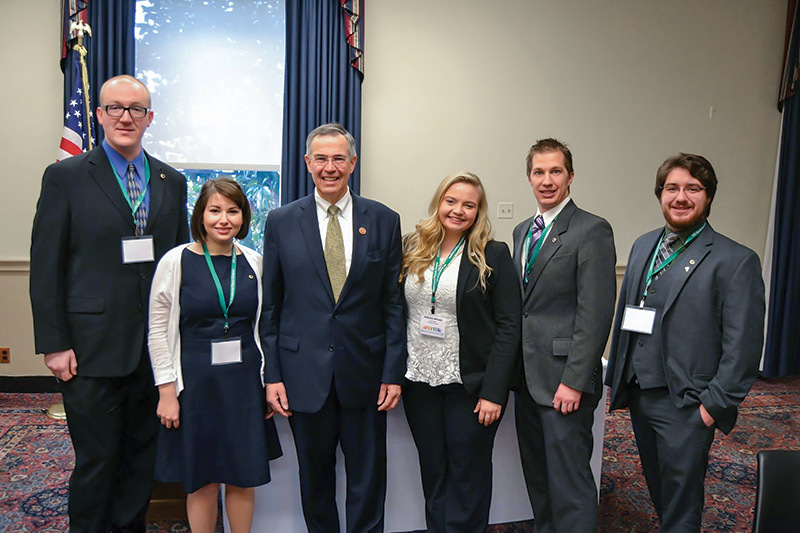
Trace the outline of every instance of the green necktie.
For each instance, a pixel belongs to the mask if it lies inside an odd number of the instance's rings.
[[[325,260],[335,302],[337,301],[344,285],[346,277],[345,266],[345,256],[343,238],[341,228],[338,219],[339,208],[335,205],[330,205],[327,210],[329,217],[326,236],[325,251]]]

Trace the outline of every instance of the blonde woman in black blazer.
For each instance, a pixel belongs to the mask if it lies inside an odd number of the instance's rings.
[[[447,177],[439,185],[429,207],[429,216],[416,226],[416,231],[405,238],[402,276],[405,294],[409,356],[403,397],[406,414],[418,450],[426,505],[426,520],[428,532],[484,532],[488,524],[491,492],[493,442],[506,402],[519,348],[521,307],[519,283],[507,244],[492,240],[485,192],[479,177],[467,172],[458,172]]]

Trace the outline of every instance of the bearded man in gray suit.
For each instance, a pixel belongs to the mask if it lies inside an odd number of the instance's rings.
[[[591,532],[598,530],[596,485],[591,470],[593,412],[602,396],[602,374],[601,359],[611,326],[616,289],[615,272],[616,255],[612,231],[607,221],[578,208],[568,195],[574,176],[572,155],[566,145],[554,139],[542,139],[530,148],[527,158],[527,175],[538,205],[537,213],[514,229],[514,254],[521,276],[523,297],[522,318],[522,349],[523,371],[515,405],[517,430],[524,475],[534,515],[536,532]]]
[[[707,219],[718,184],[713,166],[703,156],[681,153],[666,160],[657,171],[655,189],[667,225],[640,236],[632,247],[620,293],[606,381],[611,388],[610,410],[630,407],[631,419],[647,484],[659,519],[660,532],[700,531],[704,496],[704,480],[716,427],[726,434],[733,430],[738,408],[756,378],[762,350],[765,303],[764,288],[758,256],[753,251],[714,231]]]

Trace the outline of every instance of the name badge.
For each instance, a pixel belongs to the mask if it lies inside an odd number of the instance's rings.
[[[444,319],[433,315],[426,314],[421,317],[420,324],[420,334],[426,336],[438,338],[444,338],[446,326]]]
[[[153,262],[155,257],[154,254],[154,242],[152,234],[138,238],[134,237],[122,238],[122,260],[123,264],[127,264],[149,262]]]
[[[656,315],[656,309],[652,308],[627,305],[624,312],[621,327],[622,330],[645,334],[652,334],[654,324]]]
[[[211,346],[211,365],[219,365],[241,363],[241,338],[231,338],[229,339],[212,341]]]

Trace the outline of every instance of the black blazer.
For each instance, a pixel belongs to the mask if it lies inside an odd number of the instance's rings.
[[[159,160],[147,155],[151,169],[149,214],[145,234],[154,236],[155,263],[122,264],[121,241],[123,237],[134,237],[135,228],[131,212],[102,146],[91,151],[48,166],[44,173],[41,192],[33,225],[30,259],[30,292],[33,315],[36,353],[46,353],[74,349],[78,364],[78,376],[111,377],[129,375],[139,364],[146,341],[145,327],[151,281],[156,263],[165,252],[189,239],[186,204],[186,182],[184,176]]]
[[[461,378],[467,392],[505,407],[518,356],[521,325],[521,297],[518,278],[507,246],[504,242],[490,241],[485,248],[486,262],[493,269],[488,277],[486,290],[482,289],[478,281],[478,268],[470,261],[467,253],[462,253],[457,285],[456,308],[459,336],[459,354]]]

